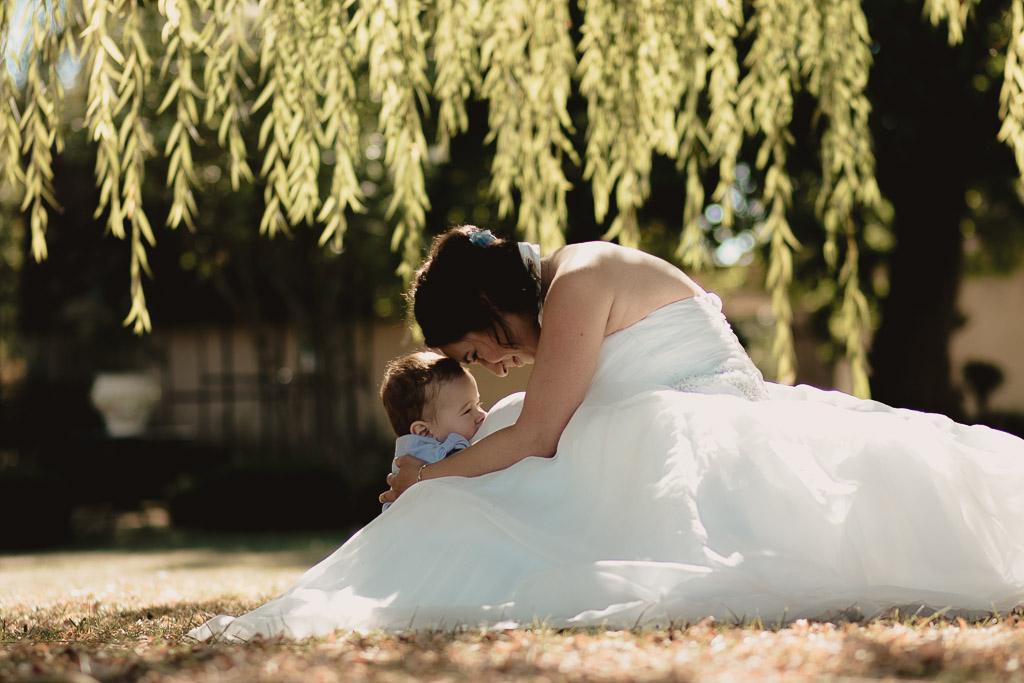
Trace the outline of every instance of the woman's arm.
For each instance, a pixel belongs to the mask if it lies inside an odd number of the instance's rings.
[[[389,478],[392,489],[381,500],[393,500],[418,480],[449,476],[473,477],[506,468],[529,456],[549,457],[554,455],[561,433],[584,397],[595,370],[600,349],[606,332],[614,298],[609,278],[602,278],[598,267],[570,268],[552,280],[544,305],[544,321],[522,411],[517,422],[488,436],[469,447],[425,468],[419,460],[404,456],[398,459],[399,474]]]

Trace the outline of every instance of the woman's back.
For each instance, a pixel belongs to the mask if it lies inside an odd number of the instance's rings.
[[[609,335],[632,325],[666,304],[691,297],[703,291],[690,277],[664,260],[640,251],[605,242],[588,242],[560,248],[542,260],[542,287],[545,294],[557,279],[572,274],[590,274],[594,287],[606,287],[612,291],[613,298],[604,335]]]

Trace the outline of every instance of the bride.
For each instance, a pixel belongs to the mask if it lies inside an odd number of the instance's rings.
[[[396,503],[305,575],[284,594],[242,617],[218,616],[189,633],[194,638],[306,637],[334,631],[522,625],[635,627],[705,618],[773,620],[835,616],[853,610],[868,617],[892,606],[974,612],[1010,609],[1024,602],[1024,441],[999,431],[806,387],[766,384],[721,314],[721,302],[676,268],[648,254],[607,243],[572,244],[542,258],[536,246],[497,239],[488,231],[465,225],[437,237],[413,287],[414,313],[427,344],[466,364],[476,363],[502,377],[510,367],[534,363],[526,391],[503,399],[492,409],[471,446],[431,465],[404,455],[380,501]]]

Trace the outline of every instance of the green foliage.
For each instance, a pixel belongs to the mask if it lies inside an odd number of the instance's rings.
[[[755,13],[751,20],[756,33],[747,61],[750,70],[740,86],[739,112],[748,133],[763,136],[756,160],[757,167],[765,170],[764,200],[768,208],[764,231],[769,247],[769,265],[765,282],[771,294],[773,312],[777,321],[772,352],[779,360],[778,375],[784,381],[792,377],[795,370],[795,356],[791,331],[792,313],[788,292],[793,276],[793,250],[799,246],[787,220],[787,212],[792,203],[792,183],[785,166],[792,139],[789,129],[793,113],[793,92],[798,83],[800,71],[797,52],[803,3],[782,3],[771,0],[755,1]]]
[[[499,201],[499,216],[512,214],[518,192],[519,205],[517,226],[527,240],[538,242],[546,252],[564,243],[563,235],[567,221],[566,193],[570,187],[563,169],[563,158],[578,165],[579,160],[566,133],[572,128],[567,106],[576,59],[571,37],[568,0],[516,0],[509,2],[482,2],[480,47],[483,78],[481,97],[489,101],[490,140],[495,142],[491,189]]]
[[[85,124],[96,151],[97,211],[114,237],[130,239],[131,308],[124,323],[141,332],[151,327],[143,285],[154,238],[142,191],[147,159],[163,155],[172,198],[166,225],[194,227],[203,178],[194,161],[194,147],[214,142],[227,151],[225,164],[233,189],[255,181],[245,137],[251,114],[258,129],[259,173],[264,202],[260,231],[272,236],[305,225],[319,230],[319,244],[342,250],[350,215],[368,207],[361,180],[366,133],[381,134],[391,191],[386,214],[394,248],[404,255],[400,272],[408,279],[421,257],[429,202],[425,181],[431,166],[447,159],[451,139],[468,129],[467,103],[474,97],[488,102],[491,191],[502,217],[515,215],[519,233],[549,250],[565,242],[569,180],[579,172],[591,187],[597,221],[609,221],[606,238],[637,245],[642,237],[639,213],[651,194],[652,161],[660,155],[676,162],[683,192],[676,254],[685,267],[699,267],[709,261],[701,221],[707,196],[721,207],[724,227],[734,222],[732,188],[740,153],[752,145],[766,213],[759,234],[769,256],[766,278],[776,322],[773,346],[783,381],[794,376],[790,294],[798,242],[791,227],[795,188],[789,170],[795,99],[808,95],[816,104],[814,124],[821,165],[815,201],[825,260],[832,269],[842,301],[836,330],[853,362],[857,394],[868,395],[863,346],[871,324],[856,265],[863,235],[881,203],[868,124],[867,78],[871,65],[871,42],[860,0],[656,0],[638,3],[580,0],[575,15],[568,0],[313,0],[160,0],[155,8],[130,0],[96,0],[28,3],[24,30],[15,25],[15,0],[2,0],[0,15],[0,183],[23,198],[35,259],[45,259],[47,216],[58,205],[52,191],[51,155],[62,148],[61,129],[74,113],[64,99],[57,63],[67,55],[79,60]],[[1013,149],[1024,173],[1024,0],[1010,0],[1011,28],[1000,101],[1001,139]],[[947,26],[950,43],[961,41],[977,0],[924,0],[922,19]],[[574,148],[570,102],[577,92],[586,102],[585,151]],[[175,118],[161,150],[154,149],[154,117],[164,111]],[[6,63],[17,55],[23,62],[24,86],[13,80]],[[376,104],[372,117],[360,116],[367,96]],[[437,134],[433,147],[426,139],[430,126]]]
[[[387,209],[387,218],[397,217],[393,232],[392,249],[403,248],[402,275],[409,281],[422,253],[422,232],[430,202],[426,196],[423,166],[429,156],[421,122],[420,108],[426,108],[429,83],[426,74],[426,34],[420,23],[421,3],[417,0],[396,3],[383,0],[372,0],[361,3],[352,22],[356,29],[356,41],[359,55],[367,55],[369,62],[369,79],[373,97],[380,100],[379,128],[386,139],[385,161],[393,180],[393,194]]]
[[[866,298],[859,285],[857,234],[859,228],[854,219],[857,210],[862,207],[872,213],[878,213],[881,198],[875,175],[875,161],[869,145],[868,115],[871,108],[865,93],[871,61],[866,18],[857,3],[845,2],[826,20],[819,54],[814,58],[805,58],[803,68],[809,75],[809,90],[818,98],[820,111],[826,122],[821,142],[822,170],[822,185],[816,206],[827,234],[824,250],[825,261],[833,268],[837,266],[839,238],[844,238],[846,245],[845,261],[839,273],[839,284],[843,291],[843,301],[840,310],[840,331],[851,361],[855,394],[865,396],[869,393],[864,344],[871,320]]]
[[[57,57],[69,47],[64,17],[52,5],[26,14],[27,28],[23,50],[30,47],[42,58],[28,62],[23,111],[20,126],[22,142],[21,150],[27,160],[23,176],[20,171],[13,172],[23,180],[24,192],[21,210],[28,213],[31,228],[33,256],[38,260],[45,258],[47,253],[45,239],[48,217],[44,202],[53,208],[58,206],[53,192],[51,148],[63,149],[59,117],[64,91],[57,76]],[[13,122],[9,120],[5,127],[13,127]],[[11,150],[17,149],[10,140]]]
[[[355,168],[359,147],[359,122],[356,99],[356,78],[352,71],[355,49],[347,21],[346,5],[342,3],[331,3],[327,18],[326,42],[341,53],[343,59],[327,59],[320,65],[327,86],[320,114],[323,125],[323,145],[334,153],[334,167],[330,192],[321,207],[317,220],[325,224],[318,243],[322,246],[330,241],[337,252],[341,250],[347,226],[346,210],[364,211],[363,196],[356,174]]]
[[[132,326],[137,333],[149,331],[151,324],[144,293],[142,275],[149,272],[146,244],[155,246],[155,237],[144,208],[142,188],[145,176],[145,160],[156,153],[147,127],[149,112],[145,110],[145,96],[151,85],[152,62],[143,33],[144,13],[132,0],[114,0],[110,2],[86,3],[82,31],[83,65],[90,65],[87,120],[91,138],[98,143],[96,170],[97,185],[101,188],[97,217],[107,208],[107,229],[120,239],[130,235],[131,245],[130,268],[131,307],[123,324]]]
[[[247,150],[238,124],[246,118],[248,108],[240,83],[251,84],[245,65],[255,62],[256,56],[248,42],[247,23],[242,12],[244,0],[215,0],[213,24],[218,35],[210,43],[204,74],[206,102],[203,118],[205,123],[217,131],[217,140],[220,146],[229,149],[229,172],[232,188],[237,191],[242,181],[253,182],[253,176],[247,160]]]
[[[173,102],[176,106],[176,121],[167,139],[164,155],[169,161],[167,184],[173,188],[173,201],[167,220],[168,226],[176,228],[183,222],[194,231],[194,216],[197,210],[193,192],[199,181],[194,168],[191,142],[201,142],[197,129],[199,118],[197,98],[203,94],[193,79],[192,55],[205,52],[216,27],[215,23],[207,22],[201,32],[197,32],[190,2],[160,0],[159,9],[165,20],[161,34],[165,52],[160,74],[163,80],[171,69],[174,74],[157,114],[167,109]],[[209,1],[196,3],[201,14],[208,10]]]
[[[924,7],[924,13],[929,19],[933,25],[938,26],[941,22],[946,21],[948,26],[948,39],[951,44],[959,43],[963,37],[963,30],[973,6],[981,0],[925,0]]]
[[[318,179],[321,160],[319,143],[320,123],[317,115],[317,104],[325,89],[319,78],[316,46],[321,17],[312,5],[294,4],[285,0],[261,3],[257,24],[261,34],[260,67],[265,86],[252,108],[257,110],[264,106],[270,107],[260,129],[259,144],[264,154],[261,176],[265,179],[265,208],[259,231],[272,236],[280,232],[288,233],[290,225],[311,224],[320,206]]]
[[[1014,150],[1018,167],[1024,175],[1024,0],[1013,0],[1011,7],[1012,17],[1012,29],[1005,60],[1004,82],[1000,94],[1000,116],[1004,122],[999,134],[999,140],[1005,142]]]

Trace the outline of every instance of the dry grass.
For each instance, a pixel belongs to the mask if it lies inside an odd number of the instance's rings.
[[[955,681],[1024,681],[1024,622],[1016,615],[977,622],[897,618],[859,624],[795,623],[784,629],[706,623],[673,629],[628,632],[532,630],[361,636],[349,634],[300,642],[272,640],[241,645],[227,644],[201,645],[182,640],[188,630],[214,613],[237,613],[251,609],[288,586],[304,569],[329,552],[338,539],[291,539],[284,541],[223,545],[154,550],[70,552],[0,556],[0,680],[5,681],[278,681],[527,681],[847,680],[854,678],[924,678]]]

